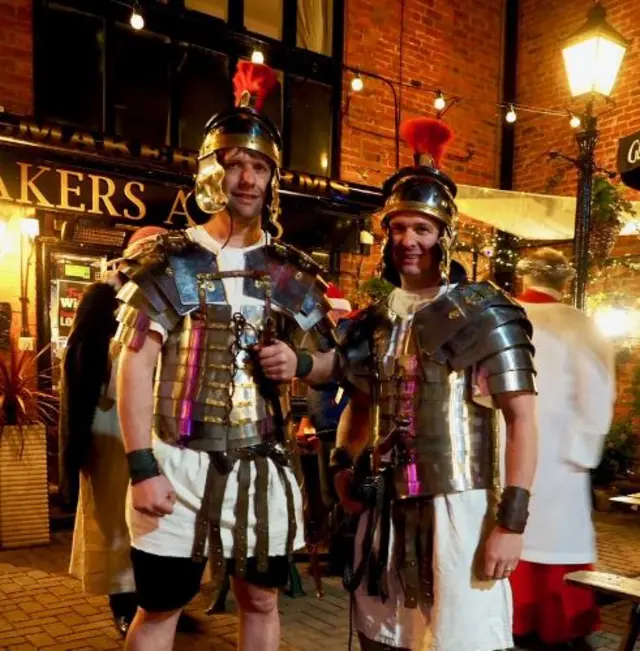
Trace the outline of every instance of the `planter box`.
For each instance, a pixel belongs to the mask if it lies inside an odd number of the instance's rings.
[[[44,425],[36,424],[23,428],[24,446],[21,456],[21,436],[17,427],[5,426],[0,438],[0,548],[22,547],[49,543],[50,539],[46,447],[46,431]]]

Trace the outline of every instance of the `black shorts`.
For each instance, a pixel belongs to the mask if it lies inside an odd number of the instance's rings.
[[[198,594],[206,563],[194,561],[190,558],[161,556],[131,548],[131,555],[139,607],[151,612],[162,612],[174,610],[184,607]],[[290,563],[287,556],[270,557],[267,572],[257,572],[257,562],[255,558],[248,558],[244,580],[254,585],[270,588],[280,588],[286,586],[289,575]],[[226,573],[230,576],[235,576],[235,559],[227,559]]]

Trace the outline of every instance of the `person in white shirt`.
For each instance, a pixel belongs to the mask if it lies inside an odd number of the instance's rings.
[[[560,252],[545,247],[519,263],[518,272],[522,275],[524,291],[519,297],[532,324],[537,367],[539,446],[537,471],[532,489],[529,521],[524,536],[522,560],[511,578],[514,601],[514,635],[522,637],[534,634],[547,644],[573,643],[573,648],[589,648],[583,638],[598,627],[599,614],[592,591],[567,584],[562,578],[567,572],[591,568],[596,559],[596,546],[591,514],[590,470],[599,465],[605,438],[612,420],[615,394],[614,352],[611,343],[600,334],[592,320],[583,312],[561,302],[565,289],[575,272]]]
[[[129,651],[167,651],[171,649],[180,612],[199,590],[208,554],[214,586],[221,587],[226,573],[231,577],[239,613],[238,648],[242,651],[277,651],[279,643],[278,589],[286,584],[293,551],[304,545],[301,493],[288,462],[287,447],[291,440],[290,387],[266,380],[255,361],[257,350],[276,338],[289,342],[302,331],[316,329],[321,341],[333,328],[319,267],[306,255],[270,238],[278,232],[278,170],[282,140],[275,126],[258,111],[267,90],[275,83],[275,73],[265,67],[240,61],[234,83],[239,107],[213,117],[205,127],[205,138],[199,154],[195,193],[199,207],[213,216],[205,225],[161,236],[127,262],[124,272],[129,281],[120,292],[119,326],[116,336],[123,346],[118,383],[118,408],[131,479],[129,519],[133,567],[140,606],[124,644]]]

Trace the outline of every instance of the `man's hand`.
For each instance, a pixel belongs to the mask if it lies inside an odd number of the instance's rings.
[[[162,517],[173,512],[173,506],[176,500],[176,495],[168,479],[163,475],[157,475],[132,486],[131,490],[132,496],[132,501],[134,509],[144,514],[156,517]]]
[[[276,340],[273,344],[266,346],[257,348],[257,356],[266,377],[271,380],[281,382],[289,382],[295,377],[297,365],[297,358],[296,354],[288,345],[283,342]]]
[[[360,502],[352,498],[352,493],[351,489],[354,479],[354,473],[353,469],[347,469],[336,472],[334,479],[334,486],[340,502],[346,512],[352,515],[359,515],[364,509],[364,505]]]
[[[499,526],[495,526],[492,531],[487,541],[485,551],[485,562],[484,571],[487,579],[498,580],[508,578],[516,568],[521,556],[523,543],[522,535],[507,530]]]

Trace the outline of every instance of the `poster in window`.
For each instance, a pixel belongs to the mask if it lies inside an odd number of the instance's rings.
[[[0,305],[0,350],[4,351],[10,349],[10,335],[12,319],[12,307],[10,303],[6,302],[2,302]]]
[[[83,293],[90,284],[81,282],[64,280],[58,280],[58,335],[65,338],[69,335],[71,328],[77,309],[78,304]]]

